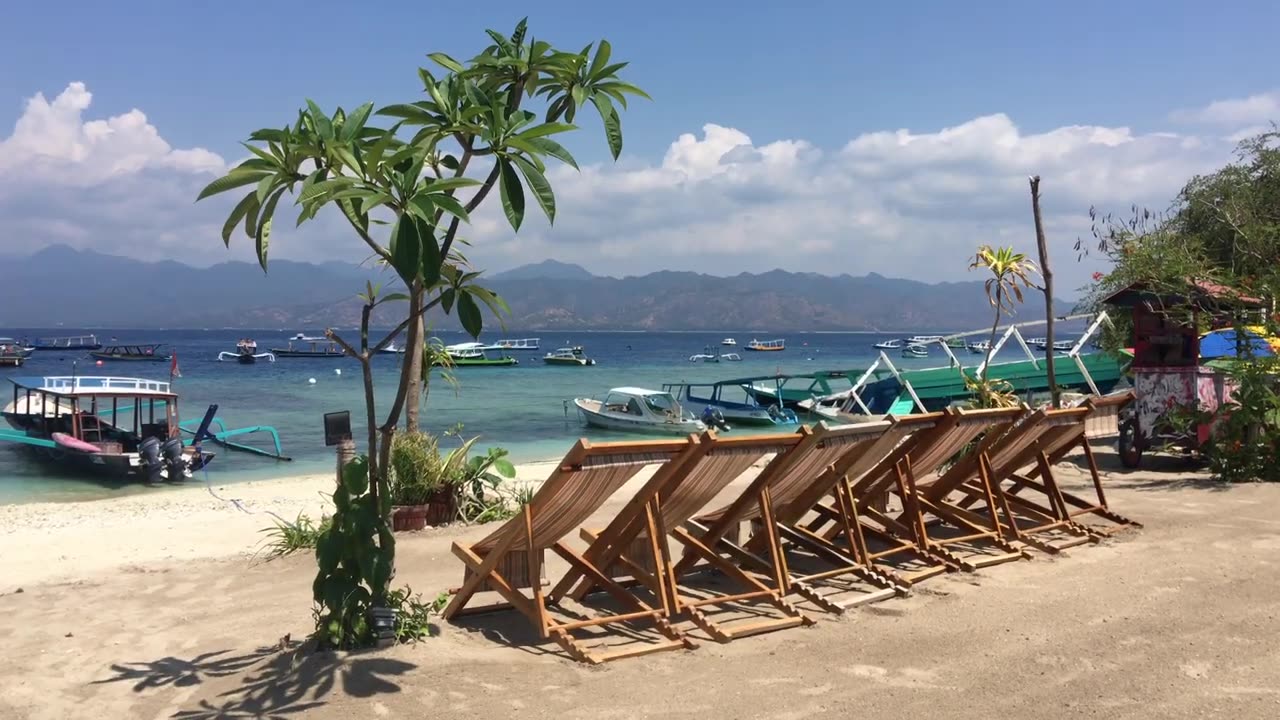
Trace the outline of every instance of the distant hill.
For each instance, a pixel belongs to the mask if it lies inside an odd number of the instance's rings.
[[[977,329],[992,319],[981,281],[931,284],[871,274],[861,277],[775,271],[726,277],[671,271],[621,278],[595,276],[578,265],[549,260],[492,275],[486,282],[512,306],[505,325],[517,329],[718,330],[798,331],[803,330],[900,330]],[[350,327],[358,323],[360,302],[354,298],[368,280],[390,284],[389,273],[331,262],[318,265],[278,260],[271,263],[269,276],[251,263],[231,262],[200,269],[169,261],[152,263],[53,245],[30,256],[6,259],[0,290],[0,327],[195,327],[291,328]],[[403,307],[387,306],[379,318],[384,324],[402,317]],[[429,319],[435,328],[456,329],[456,321],[441,315]],[[1019,316],[1027,320],[1044,317],[1034,301]]]

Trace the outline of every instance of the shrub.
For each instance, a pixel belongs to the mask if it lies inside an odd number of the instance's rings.
[[[424,505],[445,486],[449,484],[436,439],[431,435],[420,432],[398,432],[393,437],[390,457],[391,473],[391,496],[393,505]]]
[[[264,546],[260,551],[268,561],[284,557],[303,550],[313,549],[320,535],[328,529],[331,523],[331,518],[325,514],[318,523],[312,520],[309,516],[300,513],[294,521],[288,521],[276,516],[274,526],[263,530],[267,537]]]

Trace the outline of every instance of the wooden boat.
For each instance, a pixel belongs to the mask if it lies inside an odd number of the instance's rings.
[[[523,338],[521,339],[503,339],[494,343],[493,347],[508,351],[535,351],[539,350],[540,338]]]
[[[95,335],[37,338],[33,346],[34,350],[45,351],[86,351],[102,349],[102,346]]]
[[[504,350],[496,346],[490,346],[475,342],[447,345],[445,349],[453,366],[458,367],[506,367],[518,365],[518,360],[505,354]],[[498,357],[493,357],[489,353],[498,353]]]
[[[308,337],[299,333],[290,340],[286,348],[271,348],[270,352],[276,357],[287,358],[337,358],[345,356],[345,352],[334,342],[324,337]]]
[[[766,406],[778,404],[785,408],[798,408],[800,402],[811,398],[831,395],[839,390],[831,384],[834,380],[842,387],[851,385],[844,371],[825,371],[796,377],[780,376],[770,376],[721,381],[726,384],[731,383],[739,385],[760,404]]]
[[[585,423],[594,427],[615,431],[683,435],[700,432],[706,429],[706,425],[684,410],[670,393],[634,387],[619,387],[610,390],[603,401],[586,398],[577,398],[573,401]]]
[[[9,338],[0,338],[0,367],[21,367],[24,363],[26,359],[31,353],[31,349],[27,347],[23,344]]]
[[[746,347],[747,350],[761,352],[779,352],[785,350],[785,340],[781,339],[767,340],[761,341],[754,338]]]
[[[242,364],[254,364],[259,359],[264,359],[270,362],[275,362],[275,355],[270,352],[257,353],[257,342],[251,339],[242,339],[237,343],[235,352],[221,351],[218,356],[218,361],[234,360]]]
[[[794,424],[798,422],[795,413],[776,404],[763,406],[737,382],[730,382],[704,384],[676,383],[663,384],[663,390],[669,393],[684,407],[707,422],[708,409],[719,413],[725,422],[736,425],[775,425]]]
[[[140,362],[167,362],[171,360],[171,355],[165,354],[159,351],[163,344],[139,344],[125,345],[106,345],[100,350],[91,351],[89,356],[101,360]]]
[[[13,400],[4,409],[4,418],[14,430],[0,430],[0,440],[14,442],[35,449],[41,456],[83,472],[120,478],[139,477],[151,482],[185,480],[211,460],[214,454],[184,446],[178,412],[178,397],[168,382],[126,377],[35,377],[13,379]]]
[[[582,366],[587,366],[596,365],[593,359],[585,357],[581,346],[572,346],[558,349],[544,356],[544,362],[549,365]]]
[[[0,337],[0,346],[6,354],[18,355],[24,358],[31,356],[35,349],[33,346],[28,345],[25,340],[17,340],[7,337]]]

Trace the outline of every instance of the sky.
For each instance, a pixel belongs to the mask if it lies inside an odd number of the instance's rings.
[[[622,74],[654,97],[633,102],[623,116],[624,152],[616,164],[609,157],[598,118],[588,112],[565,142],[583,168],[552,170],[559,211],[554,227],[534,215],[514,234],[494,201],[480,210],[466,232],[474,265],[493,272],[551,257],[615,277],[672,268],[724,275],[771,270],[884,275],[934,281],[969,279],[968,261],[979,244],[1008,245],[1035,255],[1027,176],[1041,174],[1046,226],[1058,287],[1079,288],[1102,264],[1096,256],[1077,260],[1076,240],[1089,235],[1089,208],[1125,213],[1134,205],[1163,209],[1187,180],[1229,162],[1236,141],[1280,119],[1275,32],[1280,4],[1267,2],[983,3],[766,2],[517,3],[500,0],[444,6],[418,2],[186,3],[122,2],[15,3],[0,30],[0,255],[29,253],[57,243],[146,259],[174,259],[196,265],[253,258],[252,243],[241,234],[225,249],[218,233],[235,197],[193,203],[198,189],[248,155],[239,144],[253,129],[289,123],[308,97],[325,107],[414,101],[423,94],[416,70],[434,50],[467,59],[486,45],[485,27],[506,31],[528,14],[531,35],[570,50],[607,37],[615,59],[632,63]],[[334,210],[305,225],[278,222],[271,256],[301,260],[367,260]]]

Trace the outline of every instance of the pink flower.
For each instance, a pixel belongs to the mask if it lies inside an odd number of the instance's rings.
[[[1095,271],[1092,275],[1092,280],[1095,282],[1101,281],[1105,276],[1102,272]]]

